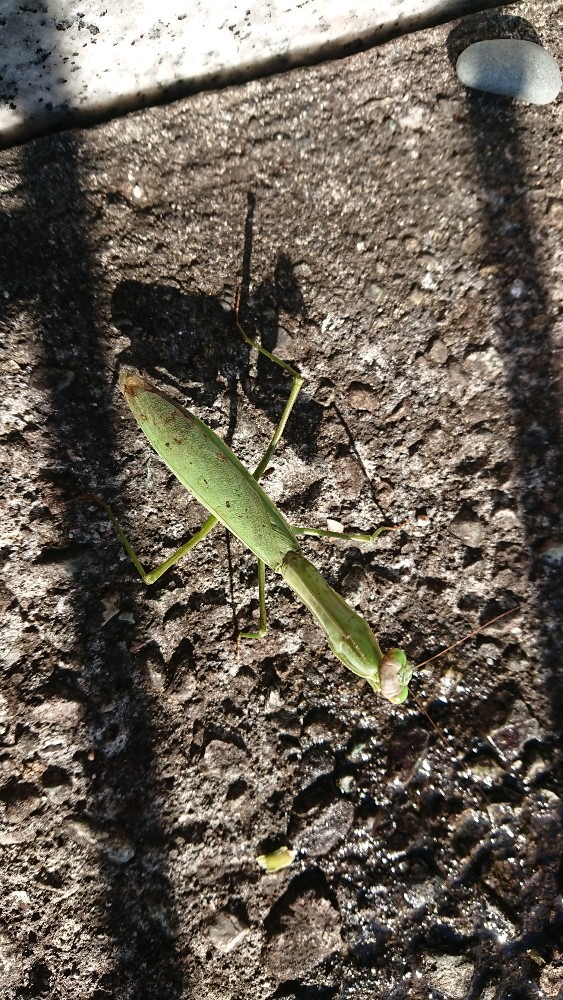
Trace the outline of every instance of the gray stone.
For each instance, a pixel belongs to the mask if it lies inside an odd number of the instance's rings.
[[[431,985],[452,1000],[462,1000],[468,993],[474,972],[474,967],[473,963],[457,956],[444,954],[445,955],[436,954],[426,959],[426,977]]]
[[[354,818],[354,808],[351,802],[342,798],[332,803],[318,814],[307,829],[303,833],[299,841],[299,847],[309,855],[317,857],[322,856],[330,852],[338,843],[344,839],[352,825]]]
[[[523,751],[525,745],[529,740],[541,739],[542,735],[541,729],[537,720],[528,710],[524,702],[520,700],[516,700],[513,705],[509,717],[502,726],[492,731],[489,737],[495,746],[499,749],[506,759],[513,761],[519,757]]]
[[[478,42],[467,47],[457,60],[456,71],[460,82],[466,86],[492,93],[524,100],[537,104],[548,104],[555,100],[561,88],[561,74],[557,62],[543,47],[529,41],[517,39],[492,39]]]
[[[209,936],[214,946],[223,954],[227,954],[234,950],[247,934],[249,929],[247,925],[235,915],[224,911],[216,914],[214,921],[209,928]]]
[[[450,523],[448,531],[466,545],[475,548],[479,547],[483,539],[483,527],[481,521],[473,511],[465,510],[459,512]]]
[[[279,928],[267,944],[263,957],[266,965],[273,976],[280,980],[296,978],[297,973],[304,975],[330,955],[338,952],[342,949],[341,926],[341,917],[338,910],[329,899],[318,895],[309,889],[304,891],[294,899],[288,894],[277,906]]]

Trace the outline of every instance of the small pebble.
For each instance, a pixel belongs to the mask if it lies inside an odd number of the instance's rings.
[[[529,41],[518,39],[495,39],[477,42],[467,47],[461,54],[456,65],[456,72],[461,83],[468,87],[496,94],[525,100],[535,104],[548,104],[555,100],[561,88],[561,75],[557,62],[543,47]]]
[[[469,547],[477,548],[481,545],[483,538],[483,527],[479,518],[471,511],[463,511],[458,513],[450,523],[449,528],[449,532]]]
[[[489,738],[495,747],[503,754],[505,758],[513,762],[520,756],[526,743],[533,740],[541,740],[542,734],[538,721],[528,710],[524,702],[516,700],[513,705],[509,716],[502,726],[490,732]]]
[[[209,935],[213,944],[218,950],[224,954],[228,954],[236,948],[247,934],[249,929],[247,925],[235,915],[224,911],[217,914],[212,924],[209,928]]]
[[[381,403],[381,397],[379,391],[370,385],[358,382],[353,382],[349,387],[347,393],[347,400],[351,406],[358,410],[375,413],[380,407]]]
[[[449,353],[448,348],[444,342],[438,338],[435,338],[429,347],[426,352],[428,358],[429,358],[437,364],[444,364],[447,360]]]
[[[368,299],[375,303],[379,302],[385,294],[385,290],[383,286],[374,281],[370,281],[366,287],[365,293]]]
[[[541,549],[541,554],[544,559],[553,564],[563,563],[563,541],[554,538],[546,542]]]

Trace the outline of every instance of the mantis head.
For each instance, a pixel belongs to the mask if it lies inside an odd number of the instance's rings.
[[[413,669],[402,649],[393,648],[384,655],[379,668],[379,691],[384,698],[394,704],[402,704],[407,698],[409,693],[408,686],[413,674]]]

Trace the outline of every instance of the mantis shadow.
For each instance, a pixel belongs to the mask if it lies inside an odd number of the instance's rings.
[[[227,441],[232,439],[237,420],[237,389],[238,385],[252,405],[266,413],[274,427],[281,415],[288,393],[288,378],[277,365],[260,355],[256,360],[256,376],[251,378],[252,351],[243,341],[237,326],[234,305],[230,308],[219,297],[195,292],[186,292],[173,285],[150,284],[134,281],[123,281],[115,288],[111,301],[112,319],[115,326],[130,339],[130,346],[120,353],[119,362],[158,376],[160,381],[184,391],[187,384],[194,405],[213,406],[226,390],[229,401]],[[252,297],[243,302],[240,320],[248,335],[259,340],[270,352],[275,353],[279,332],[279,317],[282,310],[294,315],[303,310],[302,298],[288,257],[280,254],[272,277],[261,282]],[[301,454],[309,456],[315,454],[317,433],[324,409],[302,391],[298,398],[283,437]]]

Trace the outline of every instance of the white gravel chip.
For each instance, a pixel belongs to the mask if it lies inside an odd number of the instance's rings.
[[[513,39],[495,39],[478,42],[467,47],[458,58],[456,70],[460,82],[468,87],[500,95],[518,98],[536,104],[548,104],[556,99],[562,84],[559,66],[553,57],[541,46],[525,40]]]

